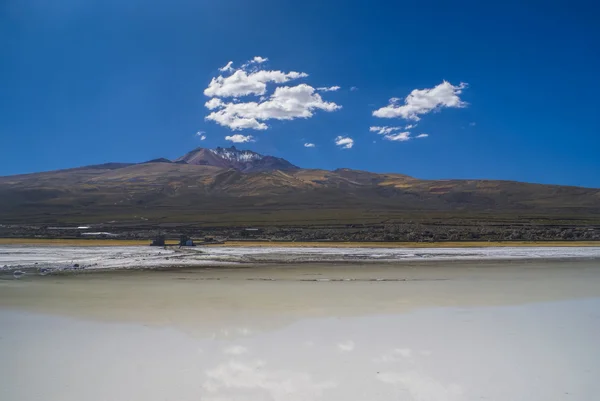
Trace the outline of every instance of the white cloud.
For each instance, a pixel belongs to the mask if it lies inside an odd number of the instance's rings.
[[[416,138],[425,138],[429,136],[428,134],[424,133],[417,135]]]
[[[335,139],[335,144],[343,148],[344,149],[350,149],[353,147],[354,141],[353,139],[349,137],[337,136]]]
[[[240,134],[236,134],[231,136],[226,136],[225,139],[226,140],[236,143],[254,142],[253,138],[254,137],[250,135],[246,136]]]
[[[339,86],[333,86],[329,87],[318,87],[317,90],[325,92],[336,91],[337,91],[342,88]]]
[[[406,125],[404,129],[409,130],[414,128],[418,125],[416,124],[409,124],[407,125]]]
[[[255,56],[251,61],[251,62],[259,64],[261,64],[269,60],[267,59],[269,58],[264,58],[259,56]]]
[[[338,348],[341,352],[349,352],[353,351],[355,347],[355,343],[352,341],[350,340],[345,342],[339,343],[337,344]]]
[[[219,71],[224,72],[229,72],[234,70],[232,66],[233,65],[233,61],[229,61],[224,67],[219,68]]]
[[[234,130],[249,129],[264,130],[269,127],[262,121],[273,119],[280,120],[290,120],[298,118],[308,118],[313,116],[313,112],[318,109],[330,112],[342,107],[332,102],[324,101],[314,88],[306,84],[301,84],[293,87],[284,86],[276,88],[273,94],[266,100],[262,102],[228,103],[222,103],[214,102],[219,110],[211,112],[206,118]]]
[[[358,89],[358,87],[354,86],[353,85],[350,89],[350,91],[357,91]]]
[[[227,77],[219,76],[212,79],[209,85],[204,91],[205,96],[218,97],[237,97],[251,95],[262,95],[266,93],[267,83],[271,82],[276,83],[284,83],[294,79],[302,78],[309,76],[306,73],[293,71],[286,73],[277,70],[272,71],[260,70],[249,73],[242,69],[238,69],[231,75]]]
[[[311,118],[315,110],[334,111],[342,107],[332,102],[324,101],[312,86],[303,83],[295,86],[276,86],[296,79],[308,77],[307,73],[294,71],[288,72],[273,70],[261,70],[261,65],[269,59],[257,56],[236,70],[231,75],[214,77],[204,91],[205,95],[212,98],[205,103],[205,107],[212,111],[204,118],[236,131],[245,129],[266,130],[269,126],[264,122],[271,119],[280,120],[290,120],[298,118]],[[319,88],[325,91],[339,90],[337,86]],[[272,93],[268,94],[268,84],[274,84],[275,88]],[[252,100],[240,100],[246,96],[257,96]],[[224,102],[223,98],[233,98]]]
[[[207,138],[204,131],[198,131],[195,135],[202,141],[203,141]]]
[[[372,132],[376,132],[377,134],[384,135],[384,139],[392,141],[407,141],[411,139],[410,132],[406,131],[395,134],[392,133],[404,129],[401,127],[377,126],[373,126],[368,129]]]
[[[225,354],[230,355],[238,356],[244,354],[248,352],[247,348],[238,345],[236,346],[232,346],[228,348],[227,347],[224,351]]]
[[[309,148],[314,148],[316,145],[313,143],[306,143],[305,142],[304,147]]]
[[[445,107],[450,108],[459,108],[466,107],[467,104],[461,100],[459,96],[467,86],[466,82],[455,86],[444,80],[442,83],[433,88],[427,89],[415,89],[405,98],[403,106],[397,104],[399,99],[395,98],[390,99],[389,105],[374,111],[372,116],[383,118],[401,118],[416,121],[420,120],[419,116]]]
[[[398,131],[402,129],[401,127],[397,127],[379,126],[373,126],[369,128],[370,133],[371,132],[375,132],[382,135],[389,134],[395,131]]]
[[[211,99],[205,103],[205,107],[209,109],[209,110],[213,110],[217,108],[222,107],[224,103],[223,103],[221,99],[217,98],[213,98]]]
[[[384,135],[384,139],[392,141],[407,141],[411,139],[410,134],[409,132],[400,132],[402,133]]]

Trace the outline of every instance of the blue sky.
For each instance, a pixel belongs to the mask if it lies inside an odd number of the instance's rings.
[[[591,2],[564,1],[546,2],[541,6],[492,2],[306,1],[60,0],[5,0],[0,3],[0,161],[0,174],[7,175],[115,161],[143,161],[158,157],[175,158],[196,147],[231,146],[225,137],[252,136],[254,141],[235,146],[283,157],[302,167],[333,169],[344,166],[378,172],[397,172],[421,178],[490,178],[600,187],[600,80],[600,27],[596,20],[600,10]],[[205,91],[214,77],[231,75],[234,71],[218,71],[231,60],[236,70],[257,55],[269,61],[249,64],[243,71],[249,83],[261,85],[256,70],[307,73],[308,77],[290,78],[284,82],[265,81],[263,99],[257,94],[215,97],[232,107],[207,110]],[[222,109],[220,122],[259,117],[249,124],[266,128],[233,130],[205,117]],[[406,125],[419,124],[393,142],[369,127],[403,127],[392,134],[401,135]],[[454,88],[441,94],[427,91],[407,102],[406,97],[414,90],[434,89],[445,81]],[[389,105],[390,98],[398,98],[392,109],[398,118],[377,118],[372,112]],[[335,144],[336,137],[353,139],[351,150]],[[320,91],[316,88],[339,86],[337,91]],[[226,82],[220,89],[222,94],[231,89]],[[203,142],[196,132],[205,131]],[[246,114],[236,114],[240,106]]]

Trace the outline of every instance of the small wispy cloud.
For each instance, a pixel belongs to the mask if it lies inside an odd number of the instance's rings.
[[[239,143],[254,142],[254,139],[252,135],[247,135],[247,136],[239,134],[234,134],[236,135],[227,136],[226,135],[225,140],[230,141],[235,143]]]
[[[314,148],[316,145],[313,143],[306,143],[305,142],[304,147],[309,148]]]
[[[384,135],[384,139],[392,141],[407,141],[411,139],[412,139],[409,132],[402,132],[400,133],[394,134]]]
[[[355,86],[352,86],[350,89],[350,91],[357,91],[359,88]]]
[[[200,140],[203,141],[207,138],[204,131],[199,131],[194,135],[198,137],[199,137]]]
[[[476,126],[476,122],[472,122],[468,124],[470,125],[468,126]]]
[[[415,128],[418,125],[416,124],[409,124],[405,126],[405,129],[408,130]]]
[[[428,134],[424,133],[417,135],[416,138],[425,138],[429,136]]]
[[[334,91],[337,91],[342,88],[339,86],[332,86],[330,87],[321,87],[315,88],[319,91],[328,92]]]
[[[380,135],[383,135],[385,140],[396,141],[407,141],[411,139],[410,132],[407,131],[403,132],[393,133],[404,129],[401,127],[377,126],[373,126],[369,128],[370,132],[375,132]]]
[[[353,139],[349,137],[337,136],[335,139],[335,144],[343,149],[350,149],[352,148],[354,144],[354,140]]]
[[[226,65],[218,69],[219,71],[224,72],[228,72],[233,71],[233,66],[232,68],[233,62],[234,61],[229,61]]]
[[[369,129],[370,132],[376,132],[377,134],[384,135],[389,134],[393,132],[398,131],[402,129],[401,127],[378,126],[371,126]]]
[[[269,60],[267,59],[269,58],[264,58],[259,56],[255,56],[251,61],[251,62],[259,64],[261,64]]]

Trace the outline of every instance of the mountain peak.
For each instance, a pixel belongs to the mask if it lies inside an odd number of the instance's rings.
[[[227,148],[218,147],[214,149],[198,148],[175,160],[175,162],[184,162],[188,164],[199,165],[207,165],[225,168],[232,168],[244,172],[272,171],[273,170],[292,170],[298,168],[286,160],[281,158],[263,155],[250,150],[242,150],[238,149],[234,146]]]

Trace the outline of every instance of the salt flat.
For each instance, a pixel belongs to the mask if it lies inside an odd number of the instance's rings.
[[[267,248],[259,247],[224,247],[166,248],[142,246],[87,247],[20,245],[0,245],[0,269],[6,271],[31,269],[34,273],[38,269],[55,270],[74,270],[74,265],[78,265],[76,270],[152,268],[176,266],[224,266],[233,264],[264,263],[349,262],[385,262],[447,260],[509,260],[532,259],[587,258],[600,258],[600,247],[490,247],[468,248],[388,248],[282,247]]]

